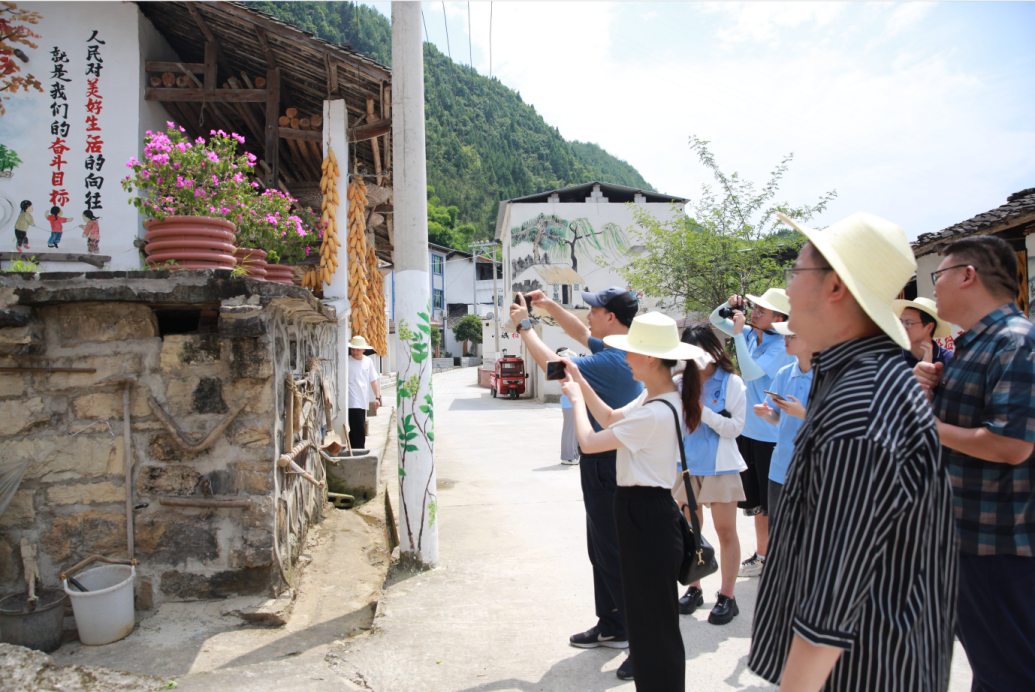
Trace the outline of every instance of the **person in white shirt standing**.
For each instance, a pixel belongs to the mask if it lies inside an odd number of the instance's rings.
[[[349,342],[350,360],[348,366],[348,434],[349,442],[353,450],[365,448],[365,421],[372,391],[375,398],[375,410],[381,406],[379,375],[371,359],[363,354],[369,347],[363,336],[356,336]]]
[[[604,345],[624,351],[634,379],[646,387],[631,403],[615,410],[606,405],[570,359],[562,359],[566,366],[566,378],[561,388],[573,405],[576,432],[581,449],[588,455],[617,449],[614,509],[630,656],[637,690],[657,692],[681,692],[685,689],[685,653],[678,620],[678,593],[675,586],[684,550],[678,508],[670,492],[678,475],[674,460],[678,459],[683,427],[697,428],[701,417],[700,384],[695,367],[686,370],[682,395],[672,381],[672,371],[677,359],[694,359],[704,354],[700,348],[680,342],[675,320],[654,311],[634,318],[627,335],[605,336]],[[604,430],[594,431],[589,421],[587,405]]]

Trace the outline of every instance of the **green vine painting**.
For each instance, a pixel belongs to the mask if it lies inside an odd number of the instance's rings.
[[[437,498],[432,483],[434,476],[434,419],[432,385],[428,369],[431,364],[430,353],[431,309],[430,300],[426,311],[417,313],[418,321],[415,329],[411,329],[405,318],[399,321],[398,334],[401,341],[409,346],[404,351],[409,362],[400,372],[412,372],[415,367],[417,372],[397,386],[397,426],[399,446],[399,480],[403,519],[406,525],[411,551],[421,551],[424,528],[434,526],[437,509]],[[416,461],[415,455],[430,455],[431,464],[421,497],[420,528],[415,533],[411,520],[411,508],[405,500],[410,497],[405,490],[405,484],[423,482],[408,475],[407,461]],[[421,387],[426,378],[427,388]]]

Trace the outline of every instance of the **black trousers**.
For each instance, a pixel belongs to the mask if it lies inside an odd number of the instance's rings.
[[[678,523],[679,511],[669,488],[634,486],[619,486],[615,492],[614,511],[618,538],[627,627],[636,690],[685,692],[685,650],[679,627],[677,579],[683,551],[683,537]]]
[[[1035,558],[1013,555],[981,556],[960,553],[960,560],[957,634],[965,650],[973,672],[972,692],[1010,692],[1035,689]]]
[[[365,428],[366,409],[358,408],[348,408],[349,442],[353,449],[361,449],[365,448],[365,439],[366,435]]]
[[[738,508],[745,509],[751,514],[762,514],[768,516],[769,512],[768,489],[768,478],[771,459],[776,443],[760,441],[740,435],[737,439],[738,448],[748,468],[740,474],[745,492],[746,500],[738,503]]]
[[[598,625],[606,634],[622,637],[626,635],[625,612],[618,544],[614,514],[614,500],[616,485],[616,453],[612,451],[593,455],[581,454],[580,466],[581,482],[586,512],[588,553],[593,570],[595,605]]]

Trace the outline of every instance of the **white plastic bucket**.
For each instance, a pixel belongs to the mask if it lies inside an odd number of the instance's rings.
[[[135,627],[134,588],[135,566],[105,564],[75,575],[76,580],[86,588],[86,593],[70,587],[67,580],[63,580],[64,589],[71,600],[80,640],[85,645],[102,645],[112,643],[128,636]]]

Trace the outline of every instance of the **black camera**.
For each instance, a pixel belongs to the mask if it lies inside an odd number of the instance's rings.
[[[524,294],[524,299],[526,307],[531,307],[532,299],[528,294]],[[520,304],[521,302],[519,298],[520,293],[516,293],[513,300],[514,304]]]
[[[733,319],[735,310],[736,309],[725,306],[718,309],[718,316],[723,319]]]

